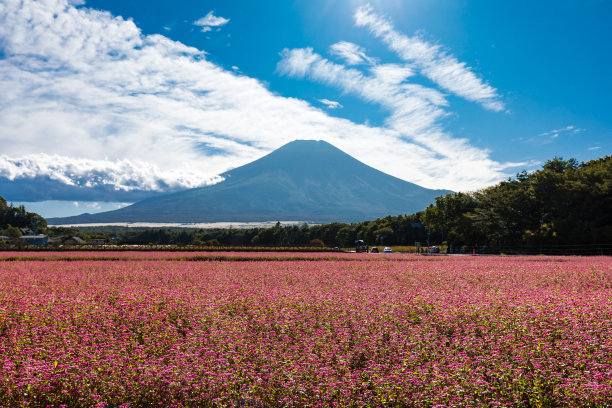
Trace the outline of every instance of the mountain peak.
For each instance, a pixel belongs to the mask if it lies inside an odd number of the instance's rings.
[[[278,150],[286,148],[329,148],[338,149],[331,144],[323,140],[300,139],[296,139],[280,147]]]
[[[327,153],[327,154],[332,153],[346,155],[346,153],[329,143],[323,140],[303,140],[300,139],[289,142],[269,154],[288,154],[309,155],[313,155]]]
[[[301,145],[325,145],[332,146],[331,144],[323,140],[305,139],[296,139],[290,142],[289,142],[282,146]]]
[[[365,165],[331,144],[322,140],[294,140],[273,151],[259,159],[245,165],[226,172],[223,176],[236,178],[239,177],[251,177],[255,174],[259,174],[280,169],[294,175],[300,173],[313,172],[324,176],[324,175],[346,166]]]

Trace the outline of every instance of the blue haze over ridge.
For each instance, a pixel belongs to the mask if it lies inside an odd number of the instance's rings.
[[[59,218],[49,218],[49,225],[119,222],[168,222],[179,223],[212,222],[251,222],[280,220],[318,222],[354,222],[392,215],[413,213],[422,210],[438,196],[448,191],[427,189],[384,173],[362,163],[325,141],[296,140],[255,161],[222,174],[225,180],[217,184],[145,199],[134,204],[114,211]]]

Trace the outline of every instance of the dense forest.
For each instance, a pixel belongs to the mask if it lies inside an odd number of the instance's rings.
[[[423,223],[435,231],[444,232],[444,238],[451,247],[486,247],[491,252],[585,253],[612,249],[612,155],[580,164],[574,159],[555,158],[546,162],[541,169],[532,173],[522,172],[512,179],[473,193],[455,193],[437,198],[435,203],[427,208],[423,217]]]
[[[71,228],[46,228],[50,236],[79,237],[87,241],[93,238],[103,238],[107,243],[143,245],[254,246],[311,246],[350,248],[360,238],[370,245],[413,245],[419,241],[423,246],[436,245],[460,251],[494,253],[612,253],[612,155],[599,159],[580,164],[574,159],[555,158],[546,162],[541,169],[530,173],[524,171],[501,183],[475,192],[447,194],[436,198],[436,202],[423,211],[410,215],[389,216],[371,221],[350,224],[336,223],[321,225],[276,225],[270,228],[233,229],[136,229],[121,227]],[[28,227],[38,231],[45,229],[46,221],[36,214],[26,212],[24,208],[8,206],[5,200],[0,199],[0,228],[15,227]]]
[[[21,236],[20,228],[26,228],[31,230],[34,232],[45,232],[47,225],[46,220],[38,214],[31,212],[27,212],[23,206],[15,206],[9,205],[3,197],[0,197],[0,235],[7,236],[13,238]]]

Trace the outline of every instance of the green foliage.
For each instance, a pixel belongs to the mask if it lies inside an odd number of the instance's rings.
[[[36,232],[44,232],[47,226],[46,220],[41,216],[32,212],[27,212],[23,206],[16,207],[9,205],[3,197],[0,197],[0,229],[6,229],[10,225],[17,228],[28,228]]]
[[[316,238],[312,240],[311,240],[309,244],[310,246],[317,247],[324,247],[325,245],[325,243],[320,239]]]
[[[22,234],[19,228],[18,227],[14,227],[9,224],[6,229],[6,235],[10,238],[18,238],[22,236]]]
[[[599,159],[580,164],[574,159],[565,160],[556,157],[546,162],[542,169],[529,174],[524,171],[512,179],[473,193],[456,193],[437,198],[435,204],[428,207],[423,218],[428,226],[438,231],[444,231],[446,240],[452,246],[484,246],[501,248],[540,247],[574,247],[612,243],[612,155]]]

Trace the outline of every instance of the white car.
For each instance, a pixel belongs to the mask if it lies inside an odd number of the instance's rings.
[[[389,247],[385,247],[383,250],[384,253],[392,253],[392,249]]]

